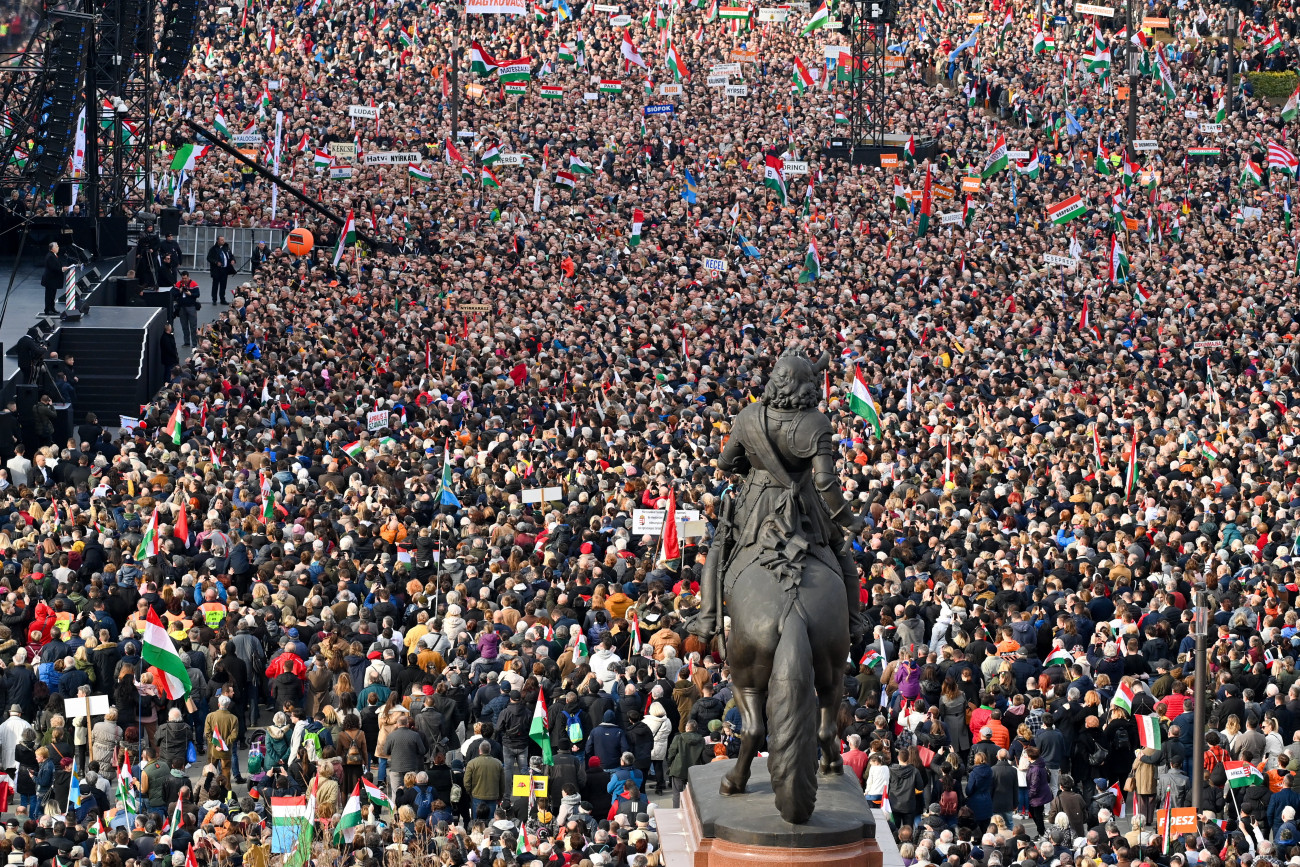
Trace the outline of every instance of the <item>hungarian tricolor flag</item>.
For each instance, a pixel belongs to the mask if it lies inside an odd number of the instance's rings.
[[[174,444],[180,444],[182,440],[183,423],[182,408],[181,402],[179,400],[167,423],[167,431],[170,435]]]
[[[799,283],[806,283],[816,281],[820,276],[820,258],[814,239],[810,238],[809,245],[805,260],[805,264],[798,278]]]
[[[143,638],[142,661],[163,676],[154,678],[156,685],[168,700],[179,700],[187,696],[192,688],[186,665],[177,652],[171,639],[154,609],[148,608]]]
[[[1244,761],[1229,761],[1223,763],[1228,785],[1232,788],[1242,788],[1254,785],[1263,784],[1265,779],[1262,773],[1253,765]]]
[[[784,174],[784,161],[779,157],[771,155],[766,155],[765,163],[764,186],[774,191],[780,196],[781,204],[786,205],[788,197]]]
[[[352,843],[358,828],[362,824],[360,781],[358,781],[343,810],[334,831],[333,841],[336,846]]]
[[[147,557],[156,556],[160,553],[159,522],[159,515],[156,506],[143,536],[134,554],[135,560],[142,560]]]
[[[630,233],[628,241],[628,247],[635,248],[641,243],[641,232],[644,219],[643,212],[637,207],[633,212],[630,229]]]
[[[1109,274],[1111,283],[1125,282],[1129,274],[1129,260],[1119,242],[1116,234],[1112,233],[1109,258]]]
[[[1112,701],[1112,706],[1121,708],[1127,712],[1132,712],[1132,705],[1136,694],[1132,687],[1126,682],[1122,681]]]
[[[470,53],[472,71],[482,77],[489,77],[498,67],[497,63],[482,47],[478,41],[472,41]]]
[[[1067,651],[1062,648],[1055,648],[1047,657],[1044,662],[1044,666],[1048,666],[1060,664],[1067,665],[1072,663],[1073,659]]]
[[[931,166],[927,163],[926,174],[923,188],[920,212],[916,236],[918,239],[924,237],[927,233],[931,215],[932,205],[932,175]]]
[[[1162,741],[1160,724],[1159,720],[1155,715],[1147,714],[1140,714],[1134,716],[1138,727],[1139,741],[1144,748],[1159,749]]]
[[[544,692],[539,690],[529,730],[529,738],[535,742],[542,752],[544,763],[549,766],[553,763],[553,759],[548,726],[548,712]]]
[[[337,267],[341,260],[346,247],[350,245],[355,245],[357,236],[356,235],[355,222],[353,210],[349,209],[346,220],[340,233],[338,242],[333,259],[333,266]]]
[[[812,87],[814,83],[813,79],[806,66],[798,56],[794,56],[794,62],[793,83],[794,89],[797,93],[802,94],[808,89]]]

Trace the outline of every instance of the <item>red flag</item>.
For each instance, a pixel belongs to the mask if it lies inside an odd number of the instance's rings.
[[[561,267],[567,278],[573,278],[576,268],[575,264],[570,256],[566,256],[561,263]]]
[[[195,854],[193,844],[189,844],[184,867],[198,867],[198,863]]]
[[[523,362],[519,362],[509,371],[509,377],[514,383],[516,387],[521,387],[527,375],[526,366]]]
[[[670,490],[667,509],[663,531],[663,559],[669,560],[681,558],[681,551],[676,518],[675,497],[674,492]]]
[[[186,509],[182,502],[180,509],[179,516],[174,527],[173,535],[188,544],[189,530]]]

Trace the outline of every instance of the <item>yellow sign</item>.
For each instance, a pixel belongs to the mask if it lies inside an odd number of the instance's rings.
[[[546,797],[548,792],[548,777],[544,775],[513,775],[512,796],[519,797],[528,797],[530,793],[530,778],[532,782],[532,791],[539,797]]]

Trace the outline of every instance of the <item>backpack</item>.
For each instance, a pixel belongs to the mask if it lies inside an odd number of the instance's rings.
[[[1115,728],[1113,744],[1113,750],[1121,754],[1126,754],[1132,750],[1131,743],[1127,729],[1123,725]]]
[[[958,812],[958,796],[955,790],[948,789],[942,793],[939,800],[939,811],[941,816],[955,816]]]
[[[417,818],[422,819],[428,819],[432,811],[432,804],[434,796],[434,791],[433,786],[429,785],[415,787],[415,797],[414,806]]]
[[[566,731],[569,739],[572,743],[577,744],[583,739],[584,735],[580,719],[580,714],[576,712],[574,713],[562,712],[564,716],[566,725]]]

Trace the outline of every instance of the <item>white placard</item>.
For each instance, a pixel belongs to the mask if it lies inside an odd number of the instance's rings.
[[[1134,140],[1132,143],[1135,151],[1142,152],[1148,152],[1158,150],[1159,145],[1157,140]]]
[[[236,146],[260,146],[264,140],[261,134],[257,133],[244,133],[231,136],[231,143]]]
[[[703,536],[707,531],[707,522],[700,520],[682,522],[679,527],[679,536],[683,538],[697,538]]]
[[[281,89],[281,85],[280,81],[276,80],[272,80],[267,83],[267,90],[277,90]]]
[[[1189,119],[1194,120],[1199,118],[1199,111],[1193,110],[1184,110],[1184,115],[1185,119]]]
[[[377,152],[363,154],[363,165],[403,165],[420,162],[422,158],[418,152]]]
[[[609,22],[610,25],[616,27],[627,27],[632,22],[631,16],[624,14],[612,16]]]
[[[1203,122],[1199,124],[1199,130],[1203,133],[1216,135],[1222,133],[1222,124],[1219,123]]]
[[[1261,219],[1263,215],[1262,208],[1247,206],[1242,207],[1243,220]]]
[[[617,5],[605,4],[595,4],[594,9],[598,12],[611,13],[616,14],[621,11],[621,7]]]
[[[1008,159],[1019,160],[1028,160],[1030,157],[1030,152],[1025,150],[1008,150],[1007,155]]]
[[[350,105],[348,111],[348,117],[368,119],[379,119],[380,107],[372,106]]]
[[[706,80],[706,85],[710,87],[724,87],[728,85],[729,81],[729,76],[724,74],[720,75],[709,75]]]
[[[941,214],[940,225],[961,224],[963,220],[963,216],[961,212],[953,212],[951,213]]]
[[[1194,349],[1203,349],[1222,348],[1225,343],[1221,340],[1211,340],[1209,341],[1202,341],[1194,342],[1193,345]]]
[[[705,269],[713,271],[724,272],[727,270],[725,259],[703,258],[703,264]]]
[[[1078,265],[1078,260],[1071,257],[1044,253],[1043,260],[1045,264],[1068,268],[1073,268]]]
[[[558,502],[563,500],[563,491],[561,487],[546,487],[544,488],[523,490],[521,493],[521,503],[528,504],[547,502]]]
[[[749,92],[747,84],[738,84],[734,85],[728,84],[724,89],[724,95],[730,97],[747,97]]]
[[[1104,17],[1113,17],[1115,12],[1114,8],[1110,7],[1083,3],[1078,3],[1075,8],[1076,14],[1087,15],[1094,15]]]
[[[682,84],[673,83],[671,84],[660,84],[658,87],[658,94],[666,96],[671,96],[682,95],[684,91]]]
[[[787,20],[789,15],[790,9],[766,8],[760,8],[758,14],[758,22],[783,22]]]
[[[333,180],[350,179],[354,176],[354,171],[352,166],[336,166],[329,167],[329,178]]]
[[[366,417],[367,432],[376,432],[388,426],[389,418],[389,412],[386,410],[375,411],[367,412]]]
[[[715,64],[710,67],[710,75],[729,75],[733,74],[738,75],[742,74],[742,67],[740,63],[730,62]]]
[[[522,166],[524,163],[524,155],[520,154],[500,154],[499,166]]]
[[[82,718],[86,716],[87,705],[85,698],[70,698],[65,700],[64,709],[65,716],[73,720]],[[92,717],[106,715],[112,706],[109,697],[105,695],[90,695],[89,700],[89,710]]]
[[[584,92],[584,101],[599,101],[599,94],[594,92]]]
[[[808,175],[808,163],[805,161],[799,161],[785,160],[783,166],[783,172],[786,176],[803,175]]]
[[[631,531],[633,535],[660,535],[665,521],[666,509],[633,509],[633,526]],[[676,509],[676,518],[679,525],[692,521],[700,521],[700,515],[699,510],[685,509]]]
[[[838,19],[833,19],[828,21],[826,25],[825,24],[826,29],[833,30],[838,30],[842,27],[842,23]]]
[[[824,55],[824,59],[838,62],[838,58],[842,55],[851,53],[848,46],[833,44],[822,45]]]

